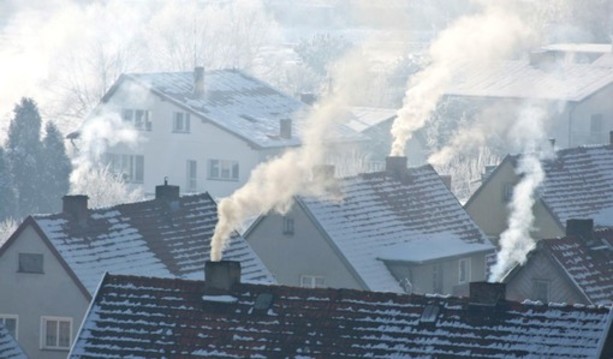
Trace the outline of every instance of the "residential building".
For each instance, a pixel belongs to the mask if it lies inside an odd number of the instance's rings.
[[[224,261],[206,265],[206,281],[115,275],[107,274],[101,282],[69,356],[72,359],[94,357],[123,358],[127,357],[236,358],[435,358],[610,358],[613,354],[611,327],[613,313],[610,307],[551,305],[512,302],[504,299],[505,292],[504,283],[471,283],[469,297],[461,298],[447,296],[417,295],[338,289],[304,288],[240,283],[240,265]]]
[[[201,279],[204,263],[210,254],[210,239],[217,221],[216,204],[208,193],[179,197],[179,186],[164,185],[156,187],[156,198],[142,202],[122,204],[107,208],[91,209],[87,208],[87,195],[64,196],[62,213],[29,216],[0,249],[0,317],[14,319],[15,336],[26,353],[32,358],[65,358],[84,314],[104,273],[128,274]],[[240,261],[245,269],[242,274],[244,281],[271,282],[275,280],[244,239],[236,233],[231,237],[225,253],[226,258]]]
[[[7,328],[3,323],[5,318],[0,313],[0,358],[7,359],[26,359],[28,358],[23,351],[19,345],[15,340],[13,336],[15,331],[11,328]]]
[[[494,247],[461,206],[444,181],[430,165],[408,169],[406,157],[388,157],[385,171],[364,174],[338,179],[332,195],[328,198],[297,196],[291,209],[284,215],[271,213],[258,218],[244,235],[265,264],[281,284],[293,286],[346,288],[383,291],[423,293],[465,293],[469,281],[485,280],[486,266],[485,256],[494,252]]]
[[[94,121],[101,116],[119,116],[138,131],[140,139],[135,143],[122,143],[108,147],[104,158],[114,171],[122,174],[128,183],[144,188],[146,193],[152,193],[155,185],[163,178],[170,176],[172,181],[181,185],[185,192],[208,192],[215,198],[229,195],[246,182],[252,169],[258,164],[287,150],[301,145],[305,121],[311,107],[238,70],[219,70],[205,72],[202,67],[197,67],[194,72],[141,73],[123,74],[102,98],[101,102],[91,115],[89,121]],[[336,157],[357,148],[366,139],[342,124],[334,124],[325,139],[330,155]]]
[[[596,227],[613,227],[613,143],[606,145],[583,146],[555,151],[555,158],[541,161],[545,175],[544,183],[537,190],[536,201],[533,208],[534,222],[533,238],[552,238],[564,236],[566,220],[579,219],[593,218]],[[465,209],[485,233],[496,243],[500,235],[507,227],[507,219],[509,215],[508,204],[512,197],[514,187],[519,181],[519,176],[515,173],[520,155],[509,155],[502,162],[487,178],[481,186],[465,204]]]
[[[503,281],[507,284],[507,298],[515,300],[522,300],[526,299],[539,300],[544,303],[555,302],[607,305],[613,305],[613,229],[593,230],[593,220],[580,220],[572,219],[567,222],[565,236],[561,238],[543,239],[529,255],[526,263],[517,266],[507,274]]]

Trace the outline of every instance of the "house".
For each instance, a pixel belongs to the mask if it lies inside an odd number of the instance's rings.
[[[485,257],[494,251],[494,247],[465,211],[442,179],[430,165],[408,169],[406,157],[388,157],[385,171],[364,174],[338,179],[337,184],[343,198],[317,198],[298,196],[289,212],[284,215],[268,214],[258,218],[244,235],[265,264],[275,276],[279,283],[292,286],[346,288],[381,291],[428,293],[463,293],[470,280],[484,280],[486,271]]]
[[[205,72],[202,67],[197,67],[194,72],[140,73],[123,74],[102,98],[100,103],[90,117],[89,122],[101,116],[120,116],[124,122],[132,125],[139,133],[140,141],[128,144],[124,143],[111,146],[105,151],[105,160],[115,172],[121,173],[128,183],[144,188],[145,193],[151,193],[159,180],[172,174],[177,176],[170,179],[176,183],[180,183],[185,192],[208,192],[215,198],[229,195],[246,182],[252,169],[258,164],[291,148],[300,146],[306,118],[310,108],[303,103],[238,70],[219,70]],[[331,153],[336,155],[350,152],[366,139],[342,124],[335,124],[326,139]]]
[[[7,359],[26,359],[28,358],[23,351],[12,335],[9,331],[2,323],[2,317],[0,314],[0,358]]]
[[[607,145],[582,146],[555,151],[555,159],[541,161],[546,178],[538,190],[538,195],[533,210],[535,216],[533,238],[551,238],[560,237],[565,234],[565,222],[570,219],[593,218],[597,227],[606,227],[613,226],[613,158],[613,142]],[[513,187],[520,181],[515,171],[519,155],[509,155],[501,163],[487,178],[481,186],[464,205],[466,210],[480,227],[493,241],[497,242],[500,235],[507,227],[508,210],[507,206],[512,197]]]
[[[174,278],[202,278],[202,269],[210,251],[210,239],[217,221],[216,204],[208,193],[179,197],[179,187],[165,184],[157,187],[155,199],[136,203],[122,204],[107,208],[87,209],[87,195],[64,196],[62,213],[29,216],[0,249],[0,313],[15,320],[18,341],[28,355],[35,358],[65,358],[84,314],[104,273],[147,275]],[[225,253],[226,258],[240,261],[245,269],[241,276],[244,281],[273,282],[273,278],[246,241],[239,234],[234,234]]]
[[[195,358],[206,357],[229,358],[518,358],[611,358],[613,347],[611,328],[613,313],[610,307],[551,305],[512,302],[504,299],[504,283],[471,283],[470,297],[461,298],[445,296],[373,292],[344,289],[303,288],[239,283],[240,266],[221,261],[212,268],[207,264],[207,281],[115,275],[107,274],[101,282],[69,355],[71,359],[83,358],[168,357]]]
[[[539,241],[537,247],[529,255],[527,262],[521,266],[517,266],[507,274],[503,280],[507,285],[507,298],[518,300],[530,299],[545,302],[559,302],[589,304],[613,305],[613,228],[593,231],[593,220],[582,220],[572,219],[567,222],[565,236],[561,238],[545,239]]]
[[[555,138],[558,145],[565,148],[588,144],[597,144],[606,143],[609,131],[613,130],[613,103],[609,100],[613,94],[613,55],[610,44],[555,44],[530,53],[529,58],[504,62],[492,68],[481,68],[474,71],[468,70],[445,91],[445,97],[452,100],[457,99],[467,102],[480,109],[496,109],[488,115],[499,118],[506,116],[517,117],[518,110],[528,105],[537,105],[548,110],[549,119],[545,130],[551,138]]]

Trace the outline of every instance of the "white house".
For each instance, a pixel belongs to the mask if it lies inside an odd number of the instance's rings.
[[[232,70],[204,71],[203,67],[197,67],[194,72],[182,72],[131,74],[123,74],[104,96],[92,115],[93,118],[109,113],[120,114],[123,120],[130,123],[139,131],[142,140],[134,146],[124,144],[110,147],[105,158],[114,170],[123,174],[128,182],[142,186],[146,193],[151,193],[156,183],[167,177],[181,185],[185,192],[208,192],[215,197],[227,196],[247,181],[251,171],[257,164],[290,148],[302,145],[300,139],[309,106],[240,71]],[[331,153],[344,153],[365,139],[347,126],[337,124],[329,134]]]

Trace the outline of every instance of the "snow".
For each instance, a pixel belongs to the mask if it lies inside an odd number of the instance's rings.
[[[202,298],[204,301],[222,303],[236,303],[239,299],[235,297],[230,295],[203,295]]]
[[[467,243],[456,235],[452,233],[439,233],[435,234],[425,234],[416,239],[403,243],[386,247],[379,252],[378,258],[383,260],[412,262],[416,263],[456,256],[465,256],[482,252],[495,250],[493,246],[490,242],[476,243]]]
[[[593,218],[595,227],[596,226],[598,226],[613,227],[613,206],[609,207],[606,207],[601,209],[595,214]]]

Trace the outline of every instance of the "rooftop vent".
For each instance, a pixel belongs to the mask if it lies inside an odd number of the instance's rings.
[[[63,197],[63,213],[69,215],[78,225],[83,226],[87,225],[88,211],[88,196],[84,195],[67,195]]]
[[[261,293],[256,297],[253,309],[256,313],[261,313],[266,312],[271,308],[273,301],[274,297],[272,293]]]
[[[506,299],[506,285],[503,283],[477,282],[471,282],[469,289],[469,298],[470,304],[485,306],[496,306],[501,301]]]
[[[236,284],[240,284],[241,272],[241,267],[240,262],[234,261],[206,261],[205,266],[205,294],[219,294],[226,293]]]
[[[194,96],[199,98],[203,97],[205,92],[205,88],[204,84],[205,76],[204,67],[198,66],[200,67],[195,67],[194,72],[194,81],[193,90]]]
[[[393,178],[400,180],[404,180],[408,179],[407,164],[407,157],[401,156],[387,156],[386,159],[386,164],[385,171],[387,175]]]
[[[440,311],[440,307],[437,305],[435,305],[430,304],[425,306],[424,310],[421,317],[420,318],[420,322],[423,323],[435,323],[438,315]]]
[[[281,119],[280,122],[280,131],[279,136],[282,138],[287,139],[291,139],[292,137],[292,120],[290,119]]]

